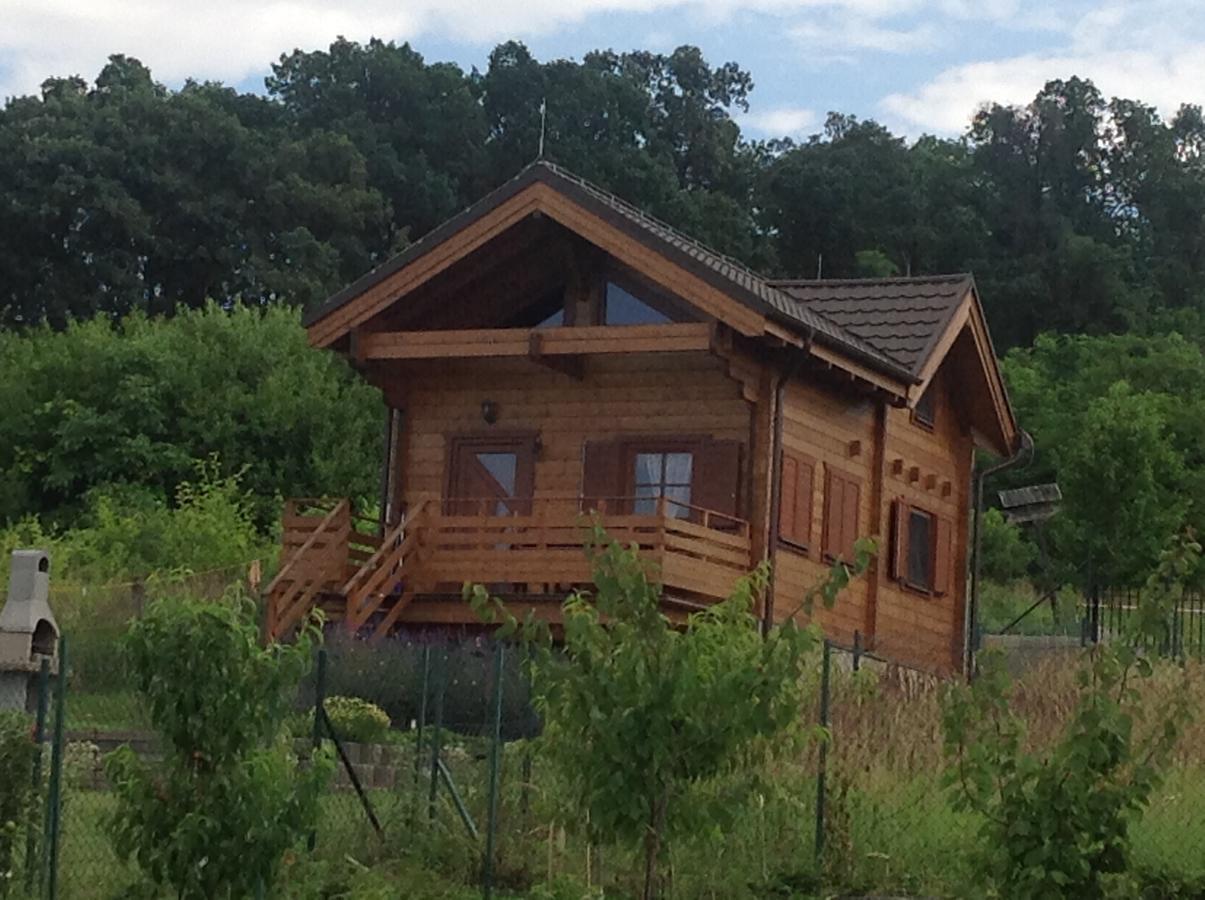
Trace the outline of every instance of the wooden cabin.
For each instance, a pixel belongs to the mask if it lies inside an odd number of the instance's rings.
[[[728,595],[736,578],[765,559],[772,560],[773,582],[760,613],[768,623],[788,616],[834,558],[847,556],[860,535],[879,540],[875,566],[819,618],[830,637],[912,665],[939,671],[960,670],[965,654],[972,456],[977,446],[1004,457],[1014,452],[1018,433],[973,281],[968,275],[860,280],[769,280],[556,166],[540,161],[305,316],[310,343],[341,353],[382,394],[387,413],[380,519],[363,520],[347,501],[289,501],[280,571],[268,589],[270,632],[285,634],[317,603],[350,630],[378,637],[400,627],[477,622],[460,593],[464,581],[490,583],[509,604],[555,619],[567,590],[591,580],[582,546],[584,511],[595,512],[613,537],[638,544],[663,584],[665,613],[680,618]]]

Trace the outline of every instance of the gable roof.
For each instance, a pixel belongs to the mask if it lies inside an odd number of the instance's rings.
[[[919,377],[926,361],[960,306],[974,287],[972,276],[964,274],[868,279],[782,280],[769,282],[805,309],[824,317],[865,341]]]
[[[735,260],[709,248],[631,204],[552,163],[541,160],[528,166],[513,178],[402,251],[304,315],[303,324],[309,328],[533,184],[544,183],[611,224],[709,282],[751,308],[835,350],[847,354],[874,369],[906,383],[916,380],[911,372],[875,346],[822,315],[817,314],[773,287],[770,281]]]
[[[700,303],[708,290],[723,298],[719,317],[749,335],[791,338],[825,360],[889,388],[908,403],[915,403],[960,335],[970,334],[985,397],[989,397],[995,437],[988,442],[1001,452],[1009,452],[1017,427],[970,274],[879,279],[819,280],[774,280],[758,274],[741,263],[706,246],[624,200],[543,159],[528,166],[510,180],[302,316],[314,344],[328,347],[446,265],[453,256],[444,245],[460,243],[465,254],[525,217],[544,212],[590,239],[593,232],[601,242],[629,240],[625,254],[638,244],[697,280]]]

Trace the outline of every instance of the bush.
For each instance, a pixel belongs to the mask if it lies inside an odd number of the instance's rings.
[[[127,746],[106,758],[106,770],[118,800],[111,827],[115,848],[122,859],[133,857],[151,882],[182,900],[248,897],[272,885],[286,851],[313,829],[320,793],[331,770],[329,758],[320,756],[309,769],[300,767],[282,733],[299,680],[308,668],[318,628],[310,624],[293,644],[261,647],[254,603],[243,596],[233,596],[223,603],[167,600],[154,603],[143,618],[133,623],[122,645],[127,664],[166,753],[160,762],[143,761]]]
[[[227,310],[215,304],[159,320],[131,314],[118,323],[104,318],[69,325],[63,332],[40,327],[0,335],[0,523],[34,513],[59,526],[74,521],[81,511],[80,500],[96,490],[131,484],[162,503],[176,496],[179,485],[193,477],[195,460],[217,454],[227,474],[243,472],[243,483],[257,500],[256,522],[263,526],[279,517],[278,494],[372,496],[380,430],[380,401],[374,389],[359,379],[335,355],[309,348],[296,310],[281,308]]]
[[[327,715],[335,732],[341,740],[359,743],[377,743],[382,741],[386,736],[391,724],[390,718],[379,706],[357,697],[335,696],[326,699],[324,704]]]
[[[15,869],[16,848],[32,821],[36,799],[32,779],[33,765],[38,752],[37,746],[33,740],[31,719],[21,712],[0,712],[0,896],[8,896],[11,890]]]

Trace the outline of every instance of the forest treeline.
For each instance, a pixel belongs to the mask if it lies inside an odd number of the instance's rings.
[[[205,81],[168,90],[136,59],[115,55],[92,82],[77,76],[49,78],[38,95],[10,98],[0,115],[0,522],[34,515],[61,527],[96,505],[83,499],[118,484],[170,500],[197,460],[216,454],[227,472],[240,472],[261,523],[277,493],[372,493],[381,408],[338,363],[306,352],[295,309],[322,299],[520,170],[537,155],[542,103],[547,111],[545,155],[769,275],[838,276],[974,271],[1023,425],[1038,439],[1038,459],[1018,480],[1059,479],[1068,500],[1050,538],[1056,579],[1136,579],[1169,535],[1186,524],[1205,525],[1205,455],[1202,449],[1205,319],[1205,115],[1193,105],[1166,119],[1142,101],[1106,97],[1085,79],[1052,80],[1027,106],[985,106],[963,136],[907,140],[875,122],[834,112],[812,138],[752,140],[739,129],[754,83],[738,63],[711,65],[695,47],[662,53],[597,51],[578,61],[538,61],[518,42],[499,44],[482,72],[427,61],[409,45],[338,40],[326,50],[284,54],[259,94]]]

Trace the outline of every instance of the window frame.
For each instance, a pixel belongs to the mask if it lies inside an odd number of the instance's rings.
[[[901,568],[901,582],[904,587],[911,591],[932,597],[938,596],[937,587],[938,513],[909,503],[905,503],[904,508],[907,525],[907,540],[904,549],[905,560]],[[918,515],[926,517],[929,523],[928,536],[928,545],[926,555],[928,562],[929,585],[921,585],[912,580],[911,574],[912,544],[912,517]]]
[[[677,518],[690,519],[695,513],[695,507],[693,503],[695,499],[694,481],[697,473],[697,468],[704,443],[703,439],[693,438],[651,438],[624,441],[622,447],[624,490],[624,495],[629,498],[635,516],[636,488],[636,457],[642,454],[654,454],[667,455],[673,453],[685,453],[691,455],[691,475],[689,499],[685,505],[686,515]],[[663,469],[660,489],[666,488]],[[677,505],[681,501],[672,501]]]
[[[664,316],[670,324],[696,322],[700,320],[697,314],[684,302],[637,276],[612,266],[605,268],[599,275],[597,300],[593,314],[593,324],[603,326],[607,325],[607,296],[609,284],[614,284],[642,303]],[[610,327],[639,327],[630,325]]]
[[[911,422],[918,427],[930,432],[935,431],[937,420],[937,398],[935,390],[936,384],[931,382],[913,407],[910,413]],[[927,412],[922,411],[922,405],[928,407]]]
[[[960,549],[957,520],[930,506],[918,504],[901,495],[891,503],[892,528],[890,561],[890,577],[899,584],[901,590],[934,599],[958,595],[960,591],[958,569]],[[912,554],[912,537],[911,518],[916,514],[927,516],[929,523],[929,542],[927,558],[929,563],[931,584],[927,586],[919,584],[912,578],[907,566]]]

